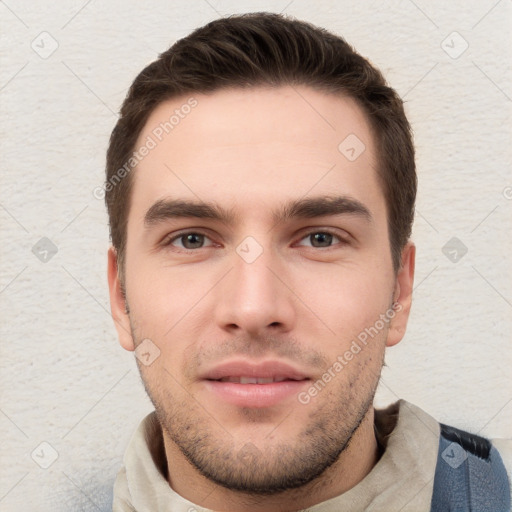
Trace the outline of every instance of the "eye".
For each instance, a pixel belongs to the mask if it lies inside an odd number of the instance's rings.
[[[310,240],[310,246],[316,248],[327,248],[332,246],[334,240],[336,240],[342,244],[346,244],[348,242],[339,236],[329,231],[312,231],[302,238],[301,240]],[[298,245],[303,245],[302,243]]]
[[[205,235],[201,233],[195,232],[186,232],[172,237],[164,242],[164,246],[171,246],[176,247],[182,249],[189,250],[198,249],[212,245],[211,240]],[[206,241],[209,241],[210,243],[205,244]]]

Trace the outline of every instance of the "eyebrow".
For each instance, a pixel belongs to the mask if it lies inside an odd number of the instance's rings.
[[[370,211],[364,204],[353,198],[346,196],[319,196],[311,198],[305,198],[288,202],[273,212],[272,217],[274,224],[292,219],[309,219],[324,216],[347,215],[354,215],[362,218],[369,222],[374,221]],[[148,228],[167,220],[175,218],[192,218],[216,220],[228,224],[235,224],[241,217],[232,209],[226,209],[215,203],[180,199],[169,199],[157,200],[149,209],[144,216],[144,223]]]

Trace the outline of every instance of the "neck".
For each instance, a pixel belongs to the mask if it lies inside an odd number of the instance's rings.
[[[254,496],[227,489],[212,482],[199,473],[188,461],[174,443],[169,439],[164,429],[164,442],[168,465],[168,482],[172,489],[186,499],[202,507],[217,510],[230,510],[238,512],[277,512],[298,510],[306,508],[343,494],[363,480],[378,461],[379,453],[374,431],[374,408],[370,407],[365,417],[353,435],[348,445],[338,458],[336,462],[316,479],[300,488],[286,491],[270,496]]]

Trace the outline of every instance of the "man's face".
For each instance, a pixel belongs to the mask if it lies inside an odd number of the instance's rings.
[[[403,284],[393,271],[390,251],[384,195],[377,176],[378,157],[368,122],[354,101],[306,88],[223,90],[209,95],[194,94],[197,104],[193,109],[181,109],[189,97],[166,101],[155,108],[137,142],[136,150],[151,138],[157,142],[133,172],[133,187],[127,230],[125,285],[129,314],[124,313],[119,281],[115,278],[115,253],[110,254],[111,297],[122,346],[131,351],[144,340],[145,353],[160,355],[149,365],[152,355],[140,357],[139,366],[145,387],[155,406],[168,448],[177,450],[205,476],[229,488],[265,493],[296,487],[314,479],[335,461],[371,408],[383,361],[385,346],[398,342],[403,334],[409,308],[407,303],[392,311],[393,301],[408,293],[412,270],[406,270]],[[180,119],[164,137],[158,127],[173,115],[180,108]],[[185,207],[184,203],[207,204],[226,216],[219,218],[202,208]]]

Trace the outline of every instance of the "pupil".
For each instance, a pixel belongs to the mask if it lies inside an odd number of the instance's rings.
[[[185,247],[187,247],[187,244],[195,247],[198,245],[202,245],[202,236],[204,235],[194,234],[190,234],[185,236]]]
[[[314,237],[315,242],[319,242],[320,244],[329,245],[329,244],[332,240],[332,235],[331,235],[327,233],[317,233],[313,235]]]

